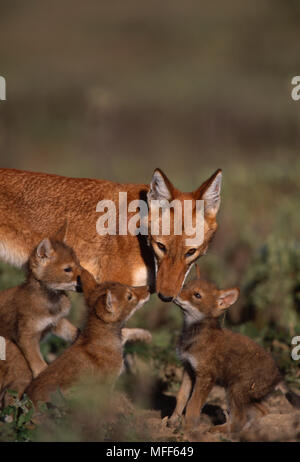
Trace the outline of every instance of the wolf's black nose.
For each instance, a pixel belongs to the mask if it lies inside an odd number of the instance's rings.
[[[166,302],[171,302],[173,299],[173,297],[169,297],[162,295],[164,294],[158,293],[159,298],[163,301]]]
[[[81,280],[80,276],[77,276],[76,287],[76,291],[80,293],[83,292]]]

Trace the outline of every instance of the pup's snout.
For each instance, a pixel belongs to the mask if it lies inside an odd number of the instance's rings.
[[[77,276],[76,285],[76,292],[82,293],[83,292],[81,279],[79,275]]]
[[[132,287],[132,288],[134,292],[138,298],[143,298],[149,294],[150,294],[149,287],[150,286],[135,286],[137,287]]]

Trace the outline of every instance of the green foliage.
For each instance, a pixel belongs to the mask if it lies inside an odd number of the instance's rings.
[[[10,396],[9,404],[0,412],[0,441],[19,441],[23,442],[31,440],[34,434],[35,427],[31,421],[34,411],[33,404],[25,394],[20,400],[16,391],[11,390],[7,391]]]
[[[68,345],[68,342],[67,342],[60,338],[54,335],[47,335],[40,344],[40,347],[42,355],[45,359],[46,361],[50,362],[57,356],[59,356]]]
[[[272,234],[267,240],[266,243],[254,257],[253,261],[246,273],[244,281],[244,288],[246,299],[246,303],[253,311],[253,315],[256,325],[261,328],[271,325],[286,329],[293,333],[295,325],[300,322],[299,316],[300,298],[300,244]]]
[[[2,290],[19,285],[23,282],[25,278],[25,274],[24,270],[19,269],[5,263],[1,261],[0,264],[0,290]]]

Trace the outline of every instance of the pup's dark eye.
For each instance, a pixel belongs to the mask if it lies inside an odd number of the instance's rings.
[[[63,271],[67,272],[71,272],[72,271],[72,267],[67,267],[63,269],[65,270]]]
[[[188,257],[193,255],[194,253],[195,255],[196,249],[192,248],[194,249],[191,249],[187,252],[186,252],[185,256]]]
[[[127,295],[129,296],[127,297],[129,301],[130,300],[132,299],[132,294],[131,293]]]
[[[196,292],[195,291],[194,295],[196,298],[201,299],[202,297],[200,293]]]
[[[165,245],[159,242],[157,242],[157,245],[160,250],[165,251],[166,251],[166,249]]]

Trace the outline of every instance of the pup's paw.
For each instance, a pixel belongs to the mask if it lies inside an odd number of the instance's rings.
[[[148,343],[150,343],[152,340],[152,335],[150,331],[143,329],[139,329],[140,331],[139,336],[137,340],[142,341]]]
[[[127,342],[138,341],[142,341],[148,343],[152,341],[152,337],[151,333],[147,330],[140,328],[123,328],[122,331],[122,340],[124,345]]]
[[[180,416],[176,414],[175,415],[173,414],[167,421],[167,426],[171,428],[175,428],[180,426],[181,424],[181,416]]]

